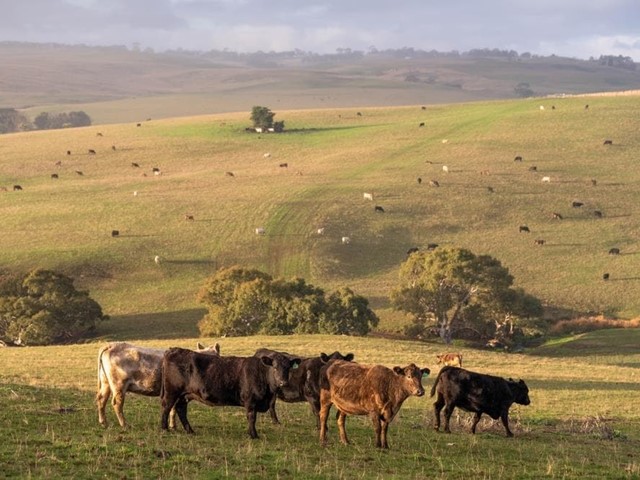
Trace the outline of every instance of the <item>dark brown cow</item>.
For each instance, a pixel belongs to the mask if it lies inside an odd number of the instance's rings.
[[[161,388],[161,369],[163,356],[166,350],[142,347],[123,342],[115,342],[102,347],[98,354],[98,389],[96,397],[98,412],[99,423],[104,426],[107,424],[105,410],[109,398],[113,394],[113,406],[120,425],[124,428],[126,424],[123,408],[126,393],[130,392],[148,396],[159,396]],[[197,348],[200,352],[216,355],[220,354],[220,346],[217,342],[214,346],[206,347],[198,343]],[[174,412],[172,413],[170,421],[172,428],[174,424]]]
[[[604,140],[603,145],[613,145],[613,141],[608,139],[606,140]]]
[[[615,247],[613,248],[611,248],[608,252],[609,255],[619,255],[620,253],[620,249]]]
[[[171,348],[164,355],[162,367],[162,414],[161,423],[162,429],[167,429],[170,410],[174,407],[187,433],[194,433],[187,417],[188,400],[197,400],[209,406],[241,406],[245,408],[248,426],[248,433],[251,438],[259,438],[255,427],[257,412],[267,412],[278,390],[287,386],[290,370],[300,363],[300,358],[291,358],[277,353],[255,357],[217,357],[179,348]]]
[[[13,191],[19,191],[23,190],[22,186],[20,185],[13,185]]]
[[[444,432],[450,433],[449,421],[455,407],[475,413],[471,429],[471,433],[475,434],[477,425],[483,413],[494,419],[501,419],[508,437],[513,436],[508,424],[508,410],[514,402],[523,405],[529,405],[528,388],[523,380],[517,382],[511,379],[507,380],[499,377],[472,372],[461,368],[448,366],[443,368],[439,373],[431,391],[432,398],[437,391],[438,396],[434,404],[435,422],[434,429],[439,432],[440,426],[440,412],[444,406],[445,411]]]
[[[383,207],[378,205],[377,204],[374,208],[375,213],[376,212],[379,212],[384,213],[385,211]]]
[[[329,355],[322,353],[317,357],[303,358],[298,367],[290,371],[288,386],[278,389],[277,394],[277,398],[287,403],[291,403],[307,401],[311,408],[312,412],[316,419],[316,429],[320,428],[319,416],[320,404],[320,373],[322,368],[332,361],[339,360],[352,361],[354,357],[353,353],[342,355],[340,352],[336,351]],[[296,356],[283,352],[278,352],[264,348],[256,350],[255,356],[268,355],[277,353],[288,356],[293,360]],[[280,424],[275,409],[276,397],[274,397],[269,410],[273,423]]]
[[[97,152],[93,149],[89,149],[88,152],[88,154],[93,155],[97,154],[95,153]]]
[[[335,405],[338,411],[337,421],[342,443],[349,444],[344,424],[348,415],[369,415],[374,425],[377,448],[389,448],[387,437],[388,426],[400,409],[404,401],[411,395],[423,396],[422,376],[431,372],[428,368],[421,369],[412,363],[404,368],[397,366],[390,369],[381,365],[363,365],[337,360],[321,371],[320,386],[320,442],[324,445],[327,440],[327,420],[331,405]]]
[[[528,226],[526,225],[523,225],[519,226],[519,232],[522,233],[530,233],[530,230]]]
[[[563,217],[560,213],[554,212],[552,214],[552,218],[555,219],[562,220],[563,218]]]

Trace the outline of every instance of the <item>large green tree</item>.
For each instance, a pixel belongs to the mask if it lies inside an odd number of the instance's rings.
[[[62,274],[47,270],[37,269],[23,275],[6,275],[0,278],[0,338],[8,342],[23,345],[44,345],[69,341],[83,336],[94,329],[99,322],[106,319],[99,304],[89,297],[88,292],[75,290],[72,279]]]
[[[275,113],[270,110],[269,108],[261,106],[254,106],[252,109],[251,116],[250,118],[253,123],[254,127],[263,129],[272,128],[274,125],[274,119]],[[284,124],[281,125],[284,126]]]
[[[277,279],[257,270],[235,266],[219,270],[205,282],[198,295],[198,299],[207,306],[208,312],[199,323],[200,334],[204,336],[217,336],[226,335],[233,336],[261,334],[284,335],[298,333],[323,333],[357,335],[364,335],[379,322],[374,312],[369,308],[367,300],[348,289],[340,289],[327,297],[322,289],[306,283],[304,279],[296,278],[291,280]]]
[[[391,300],[394,307],[409,314],[413,321],[407,332],[414,336],[423,336],[428,328],[435,327],[440,337],[447,343],[451,343],[455,331],[464,328],[477,328],[479,322],[484,328],[484,334],[494,333],[499,327],[519,316],[536,315],[541,312],[541,305],[535,298],[525,294],[522,290],[512,288],[513,278],[497,259],[487,255],[477,255],[466,249],[451,247],[444,247],[430,251],[413,253],[400,267],[400,286],[391,292]]]

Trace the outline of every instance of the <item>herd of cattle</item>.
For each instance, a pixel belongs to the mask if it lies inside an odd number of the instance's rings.
[[[123,412],[124,399],[127,392],[161,398],[161,426],[164,430],[175,427],[176,413],[187,433],[194,433],[187,416],[187,406],[193,399],[210,406],[236,406],[245,407],[249,436],[257,439],[256,422],[257,413],[270,412],[273,423],[279,423],[275,408],[276,399],[286,402],[308,402],[314,415],[322,444],[327,442],[327,420],[332,404],[337,408],[337,422],[341,443],[349,443],[344,425],[347,415],[368,415],[373,421],[377,448],[388,448],[387,428],[409,396],[422,397],[425,391],[421,381],[430,374],[430,368],[420,368],[412,363],[404,367],[360,364],[354,361],[354,353],[344,355],[338,352],[311,357],[303,357],[260,347],[251,357],[221,356],[219,343],[209,348],[198,344],[196,351],[181,348],[155,349],[136,346],[125,342],[114,342],[101,348],[98,355],[98,389],[96,400],[100,425],[106,426],[105,408],[110,396],[121,427],[127,426]],[[513,402],[527,406],[530,402],[525,382],[472,372],[462,368],[462,354],[450,353],[437,356],[438,364],[443,366],[431,388],[431,396],[437,395],[434,405],[435,431],[440,429],[440,412],[444,408],[444,431],[449,432],[450,417],[456,407],[475,413],[471,430],[473,434],[483,413],[501,420],[508,436],[513,436],[508,423],[508,412]]]

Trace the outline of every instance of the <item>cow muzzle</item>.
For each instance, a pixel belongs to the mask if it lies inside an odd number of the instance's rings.
[[[419,391],[418,389],[415,395],[419,397],[423,396],[425,393],[424,389],[420,388]]]

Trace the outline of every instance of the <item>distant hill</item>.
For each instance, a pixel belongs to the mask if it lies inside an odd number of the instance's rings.
[[[231,52],[174,52],[132,51],[122,47],[95,47],[0,42],[0,107],[20,108],[31,118],[43,111],[57,112],[75,110],[87,111],[95,123],[113,123],[158,118],[249,110],[254,105],[268,105],[274,109],[326,108],[433,104],[514,98],[516,85],[526,83],[535,95],[570,94],[636,89],[640,87],[640,72],[614,62],[586,61],[553,56],[543,57],[491,50],[475,50],[464,54],[415,51],[411,49],[368,53],[345,51],[332,55],[317,55],[301,52],[239,54]]]

